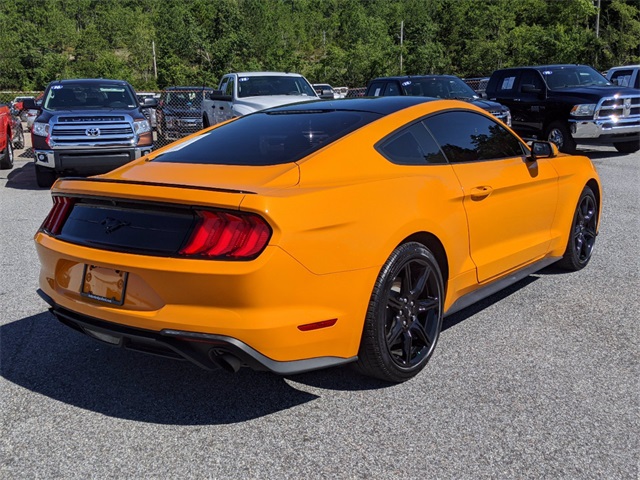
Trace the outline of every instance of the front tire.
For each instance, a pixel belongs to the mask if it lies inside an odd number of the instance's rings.
[[[576,143],[572,137],[565,122],[556,121],[550,124],[546,131],[546,135],[547,140],[554,143],[558,148],[562,152],[570,154],[576,154]]]
[[[49,168],[43,167],[39,165],[35,165],[36,180],[38,187],[50,189],[56,179],[56,175],[54,170]]]
[[[3,155],[0,161],[0,169],[11,169],[14,163],[13,150],[11,139],[8,134],[6,140],[6,145],[4,150]]]
[[[598,205],[594,194],[590,187],[586,186],[582,192],[578,202],[572,223],[568,242],[566,250],[562,259],[558,264],[560,267],[570,271],[576,271],[582,269],[589,263],[595,243],[597,232],[597,227]]]
[[[425,367],[434,350],[441,330],[444,295],[443,278],[438,264],[432,253],[422,244],[412,242],[397,247],[384,265],[376,281],[367,312],[356,366],[361,373],[391,382],[403,382],[415,376]]]
[[[640,141],[629,141],[627,142],[623,142],[615,143],[614,146],[618,152],[628,154],[637,152],[640,148]]]

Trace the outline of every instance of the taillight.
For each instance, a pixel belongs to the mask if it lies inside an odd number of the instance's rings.
[[[258,255],[266,246],[270,238],[271,230],[265,220],[255,214],[205,211],[197,211],[199,220],[185,247],[180,250],[180,255],[210,258],[243,259],[251,259]]]
[[[54,205],[40,228],[53,235],[58,235],[61,231],[63,226],[69,215],[76,200],[70,197],[54,196],[53,199]]]

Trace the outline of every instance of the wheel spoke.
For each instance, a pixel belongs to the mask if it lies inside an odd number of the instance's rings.
[[[424,270],[417,283],[415,287],[411,292],[412,296],[416,298],[422,293],[431,274],[431,269],[425,265]]]
[[[430,347],[433,342],[426,330],[426,326],[422,325],[420,322],[416,322],[412,325],[412,329],[416,332],[418,338],[423,342],[426,347]]]
[[[402,272],[403,274],[401,290],[402,294],[406,297],[410,295],[412,291],[412,287],[411,268],[410,263],[407,263],[404,267]]]
[[[427,297],[429,298],[419,300],[417,303],[418,307],[418,312],[423,313],[433,309],[439,308],[439,301],[437,298]]]
[[[410,331],[404,332],[403,347],[403,353],[402,358],[405,364],[408,365],[411,363],[412,344],[413,344],[412,340],[412,336]]]
[[[388,300],[387,302],[387,306],[395,310],[399,311],[403,306],[405,304],[399,299],[401,298],[390,295]]]
[[[403,326],[401,320],[395,317],[393,326],[387,334],[387,344],[390,348],[395,345],[403,331]]]

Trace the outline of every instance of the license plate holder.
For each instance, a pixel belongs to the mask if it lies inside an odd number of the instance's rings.
[[[83,279],[81,289],[81,295],[88,298],[113,305],[123,305],[124,301],[128,277],[128,272],[109,268],[100,267],[93,265],[84,265]]]

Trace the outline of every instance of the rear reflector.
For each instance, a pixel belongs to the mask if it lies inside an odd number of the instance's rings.
[[[207,258],[246,259],[254,258],[266,247],[271,235],[271,230],[267,223],[260,217],[254,214],[205,211],[197,211],[199,220],[185,247],[180,250],[180,255],[203,257]]]
[[[329,319],[331,320],[326,320],[318,322],[311,323],[309,324],[299,325],[297,328],[302,331],[308,331],[313,330],[330,327],[336,324],[337,319]]]
[[[63,226],[69,215],[76,200],[70,197],[54,196],[53,199],[54,205],[43,223],[41,228],[49,233],[53,235],[58,235],[61,231]]]

